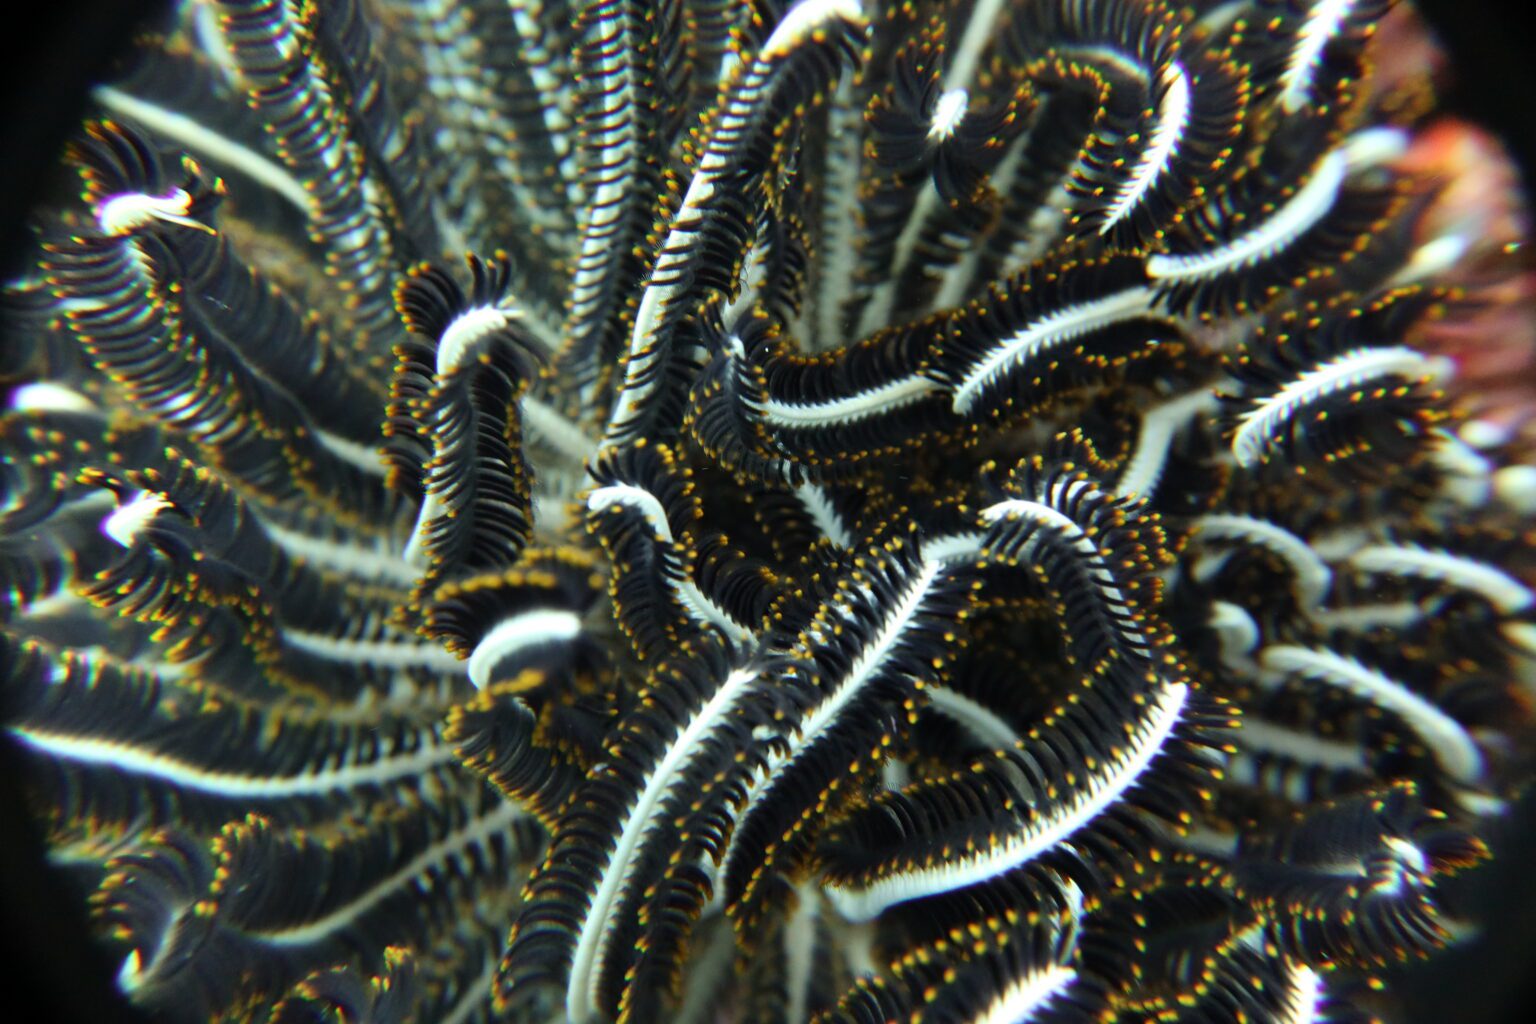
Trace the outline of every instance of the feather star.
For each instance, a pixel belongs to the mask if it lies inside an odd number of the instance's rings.
[[[1455,397],[1455,365],[1422,339],[1476,304],[1456,273],[1479,240],[1419,231],[1436,187],[1402,160],[1434,106],[1424,74],[1379,75],[1378,28],[1409,12],[1387,0],[199,0],[182,4],[103,85],[61,168],[81,190],[35,215],[35,265],[5,287],[0,483],[0,722],[21,750],[54,865],[81,894],[127,1000],[166,1021],[1201,1022],[1376,1021],[1394,1016],[1379,972],[1464,936],[1441,882],[1489,855],[1483,837],[1525,779],[1536,671],[1532,471]]]

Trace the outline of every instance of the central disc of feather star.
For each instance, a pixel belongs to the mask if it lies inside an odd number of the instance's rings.
[[[325,0],[211,0],[180,5],[109,86],[66,156],[83,195],[37,215],[37,265],[6,288],[0,561],[4,727],[19,743],[56,862],[84,896],[128,998],[165,1020],[989,1022],[1348,1022],[1392,1017],[1378,972],[1466,933],[1442,905],[1442,879],[1488,855],[1480,835],[1523,779],[1536,642],[1532,470],[1447,394],[1457,367],[1424,344],[1426,328],[1470,315],[1465,273],[1482,240],[1425,226],[1436,188],[1404,163],[1433,105],[1423,70],[1392,66],[1377,30],[1412,23],[1386,0],[751,0]]]

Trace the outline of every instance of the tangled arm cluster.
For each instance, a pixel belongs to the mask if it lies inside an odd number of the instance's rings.
[[[1488,856],[1483,836],[1527,772],[1535,632],[1536,486],[1505,432],[1469,415],[1435,339],[1484,309],[1502,254],[1434,210],[1443,186],[1407,159],[1434,105],[1425,71],[1391,66],[1378,30],[1408,16],[1385,0],[549,0],[200,0],[176,7],[96,102],[64,162],[84,188],[36,215],[36,267],[5,287],[0,484],[0,720],[24,756],[55,864],[82,894],[128,998],[163,1020],[345,1021],[1360,1022],[1391,1016],[1380,970],[1453,942],[1469,925],[1442,905],[1443,878]]]

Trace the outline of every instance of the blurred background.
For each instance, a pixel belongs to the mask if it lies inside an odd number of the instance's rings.
[[[24,216],[39,198],[65,139],[81,118],[88,90],[140,26],[169,5],[151,0],[37,0],[6,6],[0,38],[0,272],[9,277],[25,258]],[[114,966],[103,961],[89,940],[80,906],[44,867],[42,846],[16,785],[20,772],[9,739],[0,735],[0,973],[5,1019],[21,1022],[107,1022],[140,1020],[117,999],[111,981]],[[1485,923],[1476,937],[1391,979],[1406,1006],[1408,1024],[1521,1024],[1536,1017],[1536,796],[1529,793],[1490,839],[1496,853],[1494,863],[1456,882],[1449,899]],[[1517,28],[1529,8],[1500,0],[1419,0],[1417,5],[1449,57],[1441,108],[1502,140],[1530,196],[1536,183],[1536,70],[1531,32]],[[1532,405],[1536,407],[1536,380],[1530,380]],[[1536,272],[1527,246],[1526,270]]]

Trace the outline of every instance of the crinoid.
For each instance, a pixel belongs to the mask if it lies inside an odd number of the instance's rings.
[[[5,288],[0,706],[58,865],[82,895],[128,999],[160,1019],[291,1021],[1345,1022],[1392,1017],[1379,972],[1463,935],[1442,880],[1486,857],[1489,826],[1524,778],[1535,640],[1531,469],[1454,391],[1454,364],[1424,338],[1477,310],[1477,277],[1501,273],[1484,239],[1428,227],[1437,187],[1404,163],[1433,104],[1425,72],[1379,74],[1378,29],[1410,14],[1383,0],[750,0],[202,0],[179,7],[107,86],[65,157],[84,191],[36,214],[36,267]]]

